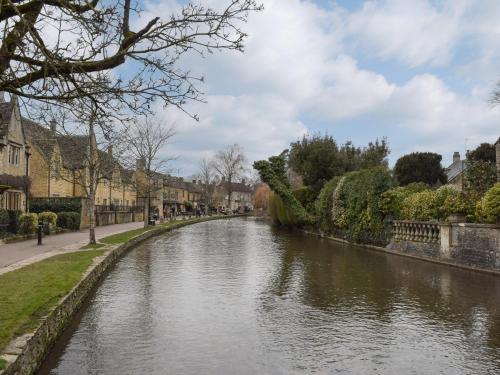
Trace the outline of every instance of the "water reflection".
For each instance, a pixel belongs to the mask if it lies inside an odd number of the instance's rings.
[[[500,373],[500,278],[372,251],[300,234],[276,230],[259,221],[241,219],[203,223],[184,228],[169,236],[155,239],[139,247],[124,258],[105,280],[73,326],[60,341],[41,370],[40,374],[165,374],[254,374],[337,373],[424,374],[447,373],[475,374]]]

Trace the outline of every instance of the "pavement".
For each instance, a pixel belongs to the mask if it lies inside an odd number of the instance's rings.
[[[88,229],[75,232],[46,236],[43,239],[43,244],[38,247],[36,239],[0,245],[0,274],[2,274],[24,266],[61,253],[78,251],[80,248],[88,243],[89,234]],[[96,227],[96,240],[107,236],[143,227],[143,222],[134,222],[130,223],[120,224]]]

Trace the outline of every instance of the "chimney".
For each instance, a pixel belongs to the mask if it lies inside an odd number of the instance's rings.
[[[454,152],[453,157],[453,162],[460,162],[461,158],[460,157],[460,153],[458,152]]]
[[[200,180],[198,180],[198,184],[201,185],[202,183],[202,181]]]
[[[195,184],[196,184],[196,180],[192,180],[192,183]]]
[[[496,162],[497,178],[497,182],[500,182],[500,136],[499,138],[495,144],[496,154]]]
[[[222,176],[222,181],[224,184],[225,180],[225,176]]]
[[[55,133],[56,131],[56,121],[53,117],[49,123],[51,132]]]
[[[242,180],[242,184],[245,185],[246,184],[246,180],[244,177]]]
[[[113,154],[113,145],[109,144],[111,145],[108,145],[108,153],[111,157]]]
[[[137,159],[136,162],[136,169],[139,170],[144,170],[145,168],[145,160],[143,159]]]

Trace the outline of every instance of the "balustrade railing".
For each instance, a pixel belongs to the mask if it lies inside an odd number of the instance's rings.
[[[405,221],[393,221],[393,239],[401,241],[408,241],[428,243],[438,243],[440,240],[440,227],[438,223],[427,222]]]

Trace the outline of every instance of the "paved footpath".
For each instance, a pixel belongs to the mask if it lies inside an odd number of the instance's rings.
[[[43,239],[43,245],[38,246],[36,239],[7,244],[0,244],[0,274],[13,270],[60,253],[76,251],[88,243],[88,229],[75,232],[46,236]],[[130,230],[143,227],[143,222],[134,222],[132,223],[118,224],[99,227],[96,228],[96,236],[97,240],[110,235]]]

